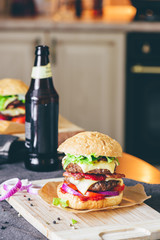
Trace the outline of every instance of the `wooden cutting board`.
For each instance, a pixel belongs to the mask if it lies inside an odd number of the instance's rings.
[[[145,204],[138,205],[133,207],[118,209],[104,211],[100,211],[85,213],[81,213],[77,214],[65,211],[54,207],[49,205],[45,202],[37,195],[31,195],[28,193],[21,192],[16,194],[8,200],[9,204],[13,206],[26,220],[36,228],[44,235],[49,239],[54,240],[63,240],[61,239],[70,240],[103,240],[107,239],[111,240],[116,239],[160,239],[160,214],[156,211],[150,207]],[[61,181],[60,177],[55,179],[49,179],[45,180],[35,181],[32,183],[40,184],[44,184],[50,181]],[[74,225],[76,229],[70,226],[72,218],[78,222]],[[58,224],[53,224],[54,219]],[[26,200],[31,197],[31,201]],[[58,217],[61,220],[57,220]]]

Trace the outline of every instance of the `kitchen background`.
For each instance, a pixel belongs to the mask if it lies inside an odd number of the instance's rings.
[[[32,66],[34,58],[34,47],[38,44],[46,44],[50,46],[50,58],[53,69],[53,77],[55,86],[60,97],[60,112],[64,117],[83,128],[87,130],[95,130],[106,133],[120,142],[124,150],[153,164],[159,164],[160,160],[159,154],[160,144],[160,21],[160,1],[138,0],[62,0],[0,0],[0,79],[5,78],[14,78],[21,79],[29,85]]]

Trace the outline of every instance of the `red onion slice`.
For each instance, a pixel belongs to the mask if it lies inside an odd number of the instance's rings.
[[[31,186],[27,188],[27,192],[31,194],[37,195],[39,190],[42,188],[42,185],[31,185]]]
[[[32,183],[27,180],[29,179],[23,179],[22,181],[21,179],[22,185],[22,186],[19,191],[27,190],[28,188],[32,186]]]
[[[67,193],[72,194],[78,196],[83,196],[83,195],[75,190],[74,190],[71,188],[65,183],[63,183],[62,188],[62,190],[66,191]]]
[[[28,184],[30,185],[22,186],[19,191],[28,190],[32,185],[32,183]]]
[[[32,184],[32,183],[27,180],[29,179],[23,179],[25,180],[21,180],[22,185],[20,189],[18,190],[21,191],[26,190],[33,185]],[[4,183],[3,185],[3,189],[6,191],[8,191],[15,185],[13,183],[9,184]]]
[[[42,185],[33,185],[30,181],[29,183],[28,179],[21,180],[17,178],[13,178],[13,179],[8,180],[4,182],[0,185],[1,189],[1,192],[5,193],[3,195],[1,194],[3,196],[0,196],[0,201],[5,200],[5,199],[10,197],[16,193],[16,192],[20,191],[27,190],[27,192],[31,194],[36,194],[34,195],[38,194],[38,190],[42,188]],[[7,193],[5,192],[6,190],[7,192]]]
[[[8,180],[4,182],[1,184],[1,188],[3,188],[3,185],[12,185],[12,186],[8,192],[0,196],[0,201],[4,200],[10,197],[16,193],[17,192],[18,192],[22,185],[22,183],[18,178],[15,178]]]
[[[108,196],[115,196],[119,195],[119,192],[117,191],[105,191],[103,192],[98,192],[98,194],[102,194]]]

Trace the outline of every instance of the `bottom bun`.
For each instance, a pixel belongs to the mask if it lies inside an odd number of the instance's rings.
[[[98,209],[107,207],[112,206],[119,205],[122,200],[123,194],[123,190],[118,196],[114,196],[110,197],[100,200],[96,201],[97,200],[93,201],[94,200],[81,201],[79,197],[68,193],[62,193],[60,187],[61,189],[62,183],[58,185],[57,189],[57,193],[58,197],[63,199],[68,200],[68,204],[70,208],[77,209]]]

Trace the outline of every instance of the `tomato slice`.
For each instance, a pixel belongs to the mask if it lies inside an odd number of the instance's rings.
[[[91,197],[105,197],[103,196],[105,195],[101,194],[95,192],[87,191],[85,195],[85,196],[93,198]]]
[[[78,190],[76,186],[74,184],[70,183],[69,182],[68,186],[73,189],[76,190]]]
[[[105,198],[106,197],[102,194],[101,194],[94,192],[87,191],[83,198],[80,200],[85,201],[89,200],[96,201],[101,200]]]
[[[119,191],[120,192],[124,190],[125,186],[125,184],[121,185],[123,186],[119,185],[118,185],[115,187],[114,188],[112,191]]]
[[[8,118],[4,115],[0,113],[0,120],[8,120]]]
[[[71,188],[75,190],[78,190],[76,186],[74,184],[70,183],[69,183],[66,181],[63,182],[65,183]]]
[[[11,121],[14,122],[21,123],[25,123],[25,116],[20,116],[18,117],[13,117]]]

